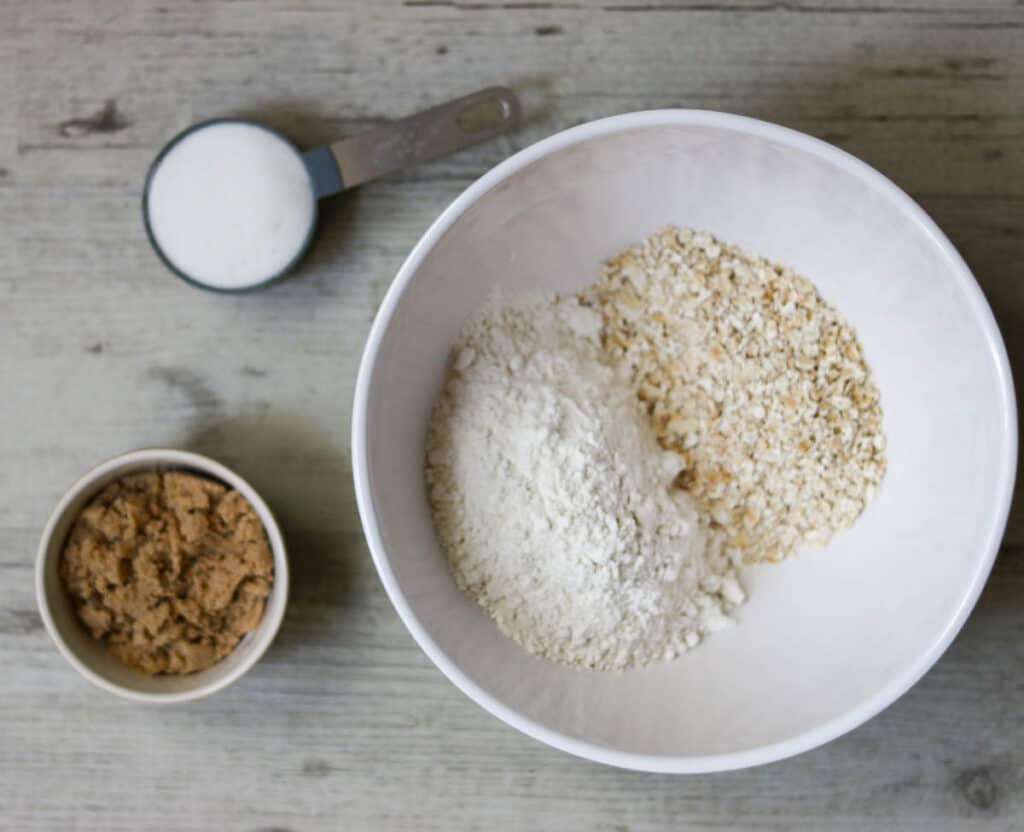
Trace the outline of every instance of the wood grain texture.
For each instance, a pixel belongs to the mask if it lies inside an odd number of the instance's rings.
[[[0,645],[0,830],[168,830],[484,829],[619,830],[692,829],[1007,830],[1024,828],[1024,509],[1019,500],[994,574],[971,620],[945,657],[905,698],[862,728],[822,749],[761,769],[704,777],[645,776],[598,767],[542,747],[487,716],[452,687],[418,650],[392,610],[373,572],[355,514],[348,448],[349,412],[358,355],[377,305],[401,259],[445,204],[488,167],[545,134],[593,118],[646,107],[690,106],[733,111],[774,120],[835,142],[882,170],[921,202],[961,249],[995,308],[1017,368],[1024,364],[1024,4],[1016,0],[692,0],[680,2],[312,2],[0,1]],[[290,544],[295,588],[283,630],[269,654],[241,683],[207,701],[170,709],[141,708],[94,690],[68,667],[44,634],[33,597],[32,560],[39,530],[64,488],[94,462],[150,443],[189,447],[214,454],[250,478],[279,513]],[[146,245],[139,216],[140,182],[155,151],[171,134],[203,116],[242,114],[260,117],[307,146],[492,83],[513,84],[526,100],[530,122],[514,135],[391,178],[324,205],[319,239],[295,279],[259,296],[228,298],[199,293],[166,275]]]

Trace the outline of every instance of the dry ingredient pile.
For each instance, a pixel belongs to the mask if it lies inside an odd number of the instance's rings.
[[[601,279],[575,297],[495,295],[464,327],[454,347],[448,379],[428,425],[426,477],[436,529],[458,585],[482,604],[503,632],[532,653],[573,666],[620,670],[674,657],[725,625],[745,597],[736,574],[742,563],[779,560],[805,544],[821,544],[857,519],[886,471],[879,397],[854,332],[806,279],[700,232],[667,227],[606,263]]]
[[[730,561],[707,545],[691,497],[670,487],[681,468],[677,455],[660,450],[627,376],[614,370],[601,356],[599,314],[573,298],[561,300],[552,294],[508,300],[497,294],[466,326],[456,346],[452,374],[430,420],[426,475],[437,528],[459,586],[477,598],[505,633],[530,652],[568,664],[601,669],[621,669],[673,657],[699,642],[701,634],[729,624],[727,613],[744,598]]]
[[[109,485],[77,516],[63,553],[59,572],[79,618],[94,637],[107,642],[112,653],[130,667],[151,674],[184,674],[206,669],[231,652],[242,638],[259,624],[273,577],[273,560],[262,523],[247,500],[238,492],[212,480],[181,471],[152,471],[125,476]]]
[[[611,357],[628,365],[640,398],[646,403],[661,445],[678,453],[686,465],[678,484],[695,498],[711,533],[746,562],[781,560],[803,544],[823,545],[834,533],[851,525],[874,495],[887,467],[879,395],[852,327],[820,297],[810,280],[703,233],[667,227],[606,263],[600,283],[588,292],[604,314],[604,344]]]

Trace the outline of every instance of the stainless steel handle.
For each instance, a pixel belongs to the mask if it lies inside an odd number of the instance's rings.
[[[521,112],[518,100],[512,91],[503,87],[492,87],[408,117],[332,143],[328,148],[340,173],[341,187],[346,189],[385,175],[410,164],[436,158],[501,134],[519,122]]]

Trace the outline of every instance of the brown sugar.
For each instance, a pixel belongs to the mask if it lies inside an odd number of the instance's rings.
[[[94,637],[108,643],[112,653],[129,666],[149,674],[185,674],[208,668],[232,651],[243,636],[259,624],[273,578],[273,560],[263,525],[252,506],[241,494],[213,480],[182,471],[152,471],[125,476],[107,486],[77,517],[65,546],[60,567],[61,577],[81,622]]]

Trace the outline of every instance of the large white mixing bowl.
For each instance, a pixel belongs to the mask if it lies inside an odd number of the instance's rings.
[[[992,315],[971,273],[943,234],[913,201],[876,171],[833,146],[787,129],[742,117],[700,111],[653,111],[605,119],[562,132],[513,156],[468,188],[431,226],[402,266],[373,325],[358,377],[353,420],[353,461],[357,497],[367,540],[386,590],[410,632],[432,660],[467,695],[505,722],[552,746],[603,763],[649,771],[698,772],[745,767],[785,757],[829,741],[870,718],[906,691],[940,657],[968,616],[990,571],[1007,518],[1016,461],[1016,413],[1006,353]],[[808,275],[857,329],[881,391],[890,467],[880,495],[853,527],[823,550],[809,550],[783,564],[759,566],[743,573],[751,600],[738,612],[739,624],[675,661],[619,675],[572,670],[529,655],[501,633],[482,610],[457,589],[435,537],[422,476],[427,417],[442,384],[449,348],[462,322],[492,288],[573,290],[595,279],[602,260],[668,223],[701,228]]]

